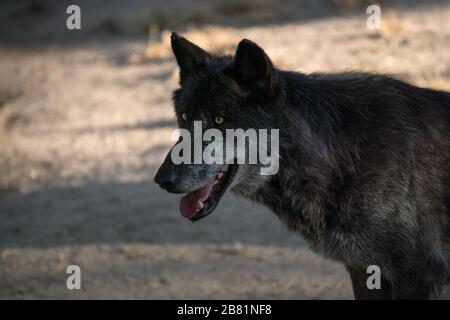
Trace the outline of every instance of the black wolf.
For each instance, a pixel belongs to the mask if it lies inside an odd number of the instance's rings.
[[[293,231],[301,233],[315,251],[345,264],[351,278],[355,299],[427,299],[437,297],[447,280],[450,249],[450,93],[417,87],[388,76],[355,72],[338,74],[305,74],[280,70],[274,67],[264,50],[246,38],[240,42],[234,57],[212,55],[173,32],[171,40],[173,51],[180,68],[180,88],[175,91],[173,98],[179,127],[191,130],[193,120],[202,121],[203,127],[224,130],[228,128],[280,128],[279,172],[272,176],[261,176],[257,165],[173,165],[169,154],[155,176],[155,182],[171,193],[188,193],[181,200],[181,212],[194,222],[214,210],[223,194],[229,189],[237,194],[266,205]],[[366,284],[368,265],[378,265],[381,270],[381,288],[369,290]]]

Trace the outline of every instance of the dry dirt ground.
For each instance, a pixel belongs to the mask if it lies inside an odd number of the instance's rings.
[[[226,195],[219,207],[210,217],[194,224],[183,219],[178,212],[178,197],[164,192],[151,182],[156,169],[171,144],[170,135],[175,126],[170,100],[172,90],[177,87],[177,68],[167,46],[167,32],[159,33],[159,29],[180,27],[172,12],[157,1],[148,6],[150,24],[143,18],[142,1],[81,1],[83,31],[65,31],[65,1],[51,6],[50,1],[33,1],[34,7],[16,7],[9,2],[0,11],[2,35],[0,41],[0,298],[193,298],[352,299],[350,281],[343,267],[312,253],[299,236],[287,232],[273,214],[263,207]],[[281,6],[267,0],[261,5],[218,7],[219,1],[193,1],[185,11],[187,1],[169,1],[167,5],[194,22],[181,31],[212,49],[227,52],[242,38],[249,38],[263,46],[278,66],[307,72],[358,69],[393,73],[421,85],[450,89],[450,5],[441,0],[425,6],[400,6],[383,11],[384,26],[378,34],[372,34],[366,27],[365,7],[354,6],[358,1],[301,1],[297,8],[288,0]],[[82,291],[69,291],[66,287],[66,267],[70,264],[80,265],[82,272]],[[341,6],[351,6],[351,13],[341,12]]]

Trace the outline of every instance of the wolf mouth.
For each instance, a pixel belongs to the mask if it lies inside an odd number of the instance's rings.
[[[205,217],[215,210],[218,204],[230,185],[237,171],[237,165],[224,164],[216,176],[204,186],[187,194],[180,199],[180,212],[182,216],[193,222],[197,221]]]

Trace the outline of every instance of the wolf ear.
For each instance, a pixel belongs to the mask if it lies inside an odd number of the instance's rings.
[[[178,64],[180,68],[180,83],[193,74],[207,65],[210,55],[205,51],[196,45],[184,38],[173,32],[171,35],[171,43],[172,49]]]
[[[250,40],[244,39],[239,44],[236,53],[234,63],[231,71],[234,78],[240,85],[249,86],[256,85],[263,88],[266,93],[271,95],[274,93],[275,81],[275,71],[271,61],[263,49]]]

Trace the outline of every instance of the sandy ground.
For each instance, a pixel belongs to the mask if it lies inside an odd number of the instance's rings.
[[[147,35],[138,34],[139,24],[131,18],[140,10],[139,4],[128,5],[114,1],[104,12],[101,1],[82,2],[82,10],[87,11],[85,33],[72,36],[68,31],[54,26],[65,21],[58,12],[64,5],[55,6],[48,19],[40,13],[35,17],[20,17],[7,24],[3,18],[0,27],[6,31],[0,41],[0,298],[201,298],[352,299],[350,281],[343,267],[312,253],[298,235],[288,233],[275,216],[263,207],[226,195],[219,207],[210,217],[194,224],[183,219],[178,212],[178,197],[164,192],[151,182],[156,169],[171,144],[170,135],[175,126],[170,100],[172,90],[177,87],[177,68],[167,48],[167,32],[148,46]],[[366,29],[365,8],[350,14],[332,14],[311,4],[298,13],[298,17],[286,16],[285,23],[261,24],[259,19],[270,19],[271,10],[261,9],[247,24],[193,29],[186,34],[198,37],[213,48],[221,40],[225,51],[236,45],[235,39],[249,38],[263,46],[278,66],[307,72],[358,69],[395,73],[413,82],[438,88],[450,89],[450,6],[439,4],[423,7],[403,7],[387,11],[384,30],[376,36]],[[82,291],[69,291],[66,287],[66,267],[70,264],[80,265],[82,272]],[[28,30],[31,34],[26,42],[17,40]],[[3,17],[18,14],[13,10],[2,12]],[[42,22],[39,28],[27,30],[37,21]],[[289,14],[289,6],[284,6],[280,14]],[[168,2],[176,7],[181,1]]]

